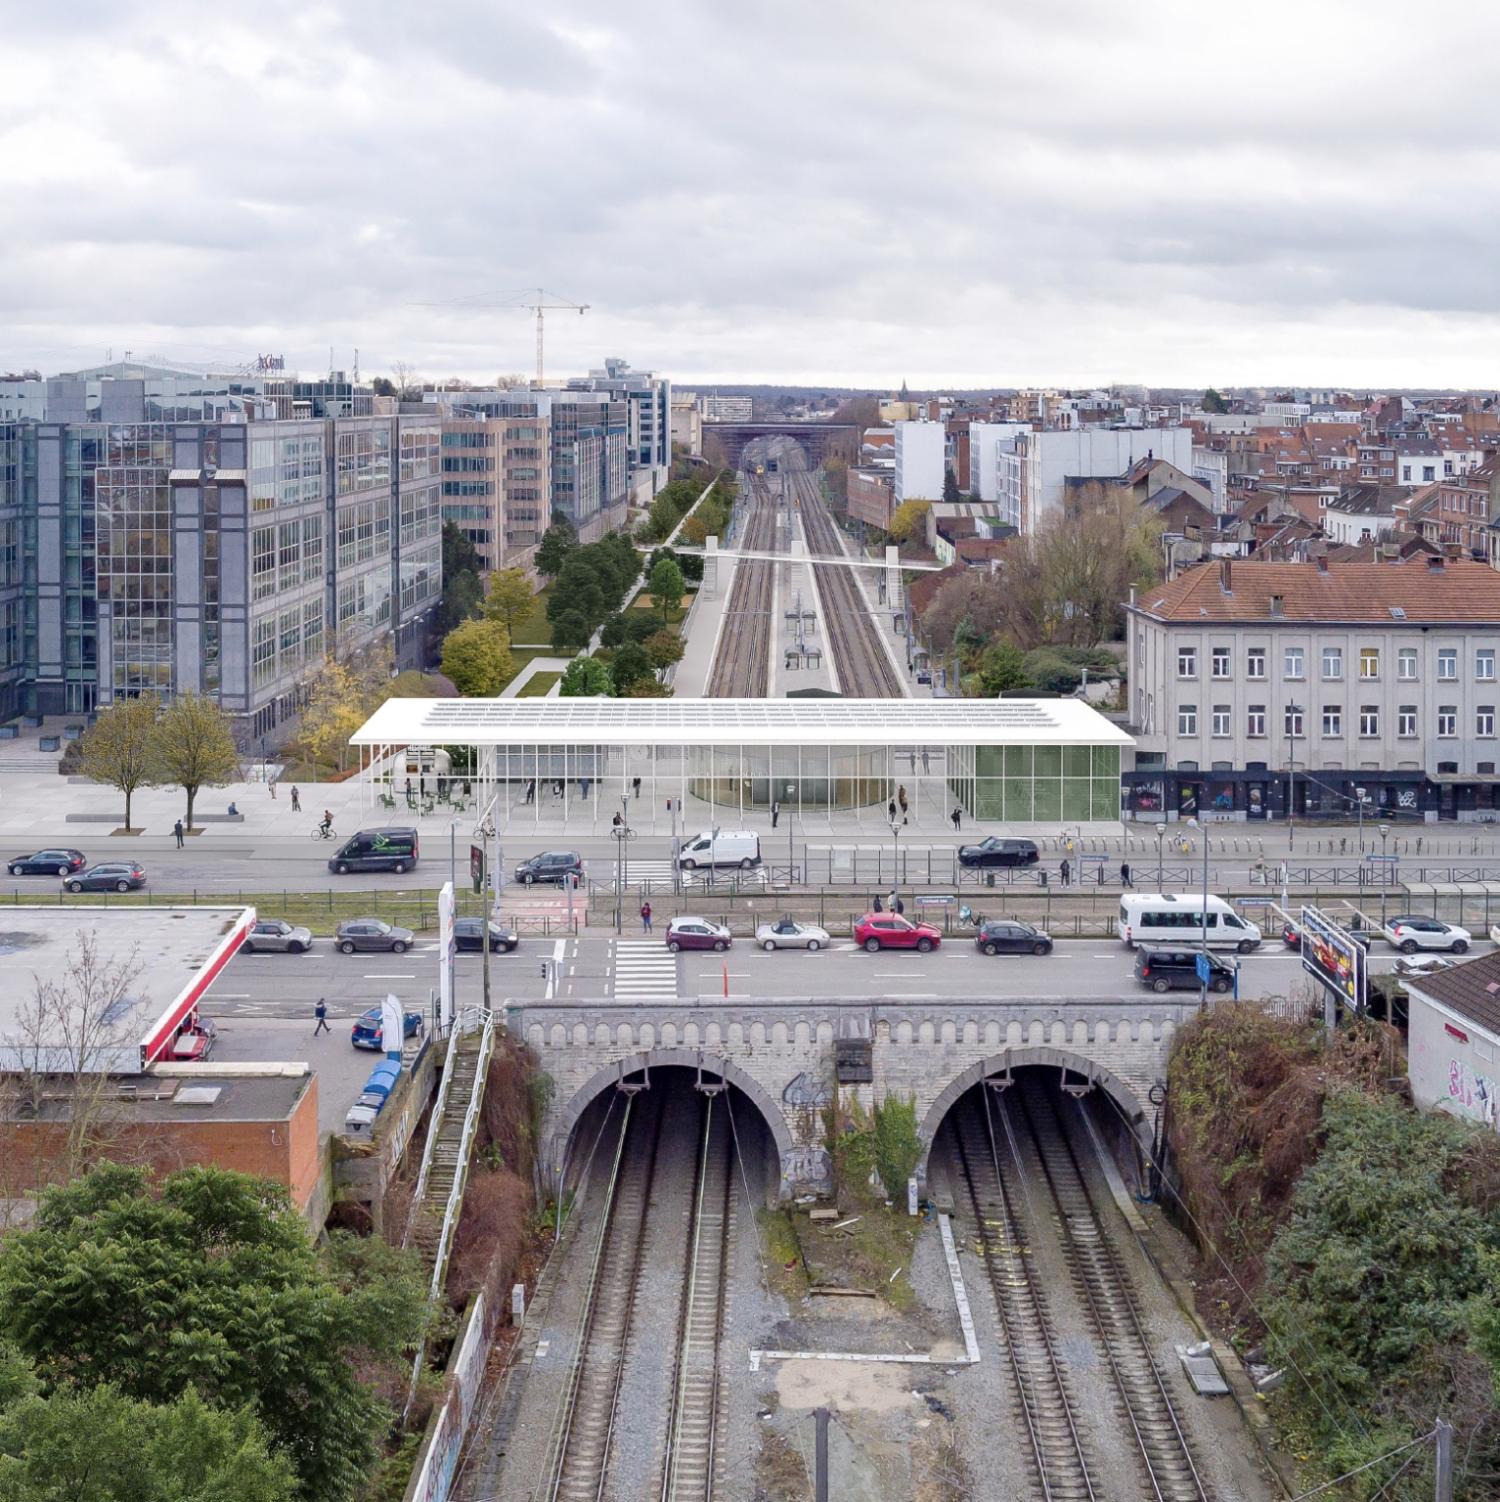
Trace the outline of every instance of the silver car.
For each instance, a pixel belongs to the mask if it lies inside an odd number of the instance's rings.
[[[270,952],[302,953],[310,949],[314,938],[307,927],[294,926],[283,920],[262,919],[257,921],[243,942],[242,948],[245,953]]]
[[[831,937],[822,927],[808,923],[801,923],[785,917],[772,924],[763,924],[758,927],[755,935],[756,943],[766,951],[799,948],[812,951],[828,947]]]

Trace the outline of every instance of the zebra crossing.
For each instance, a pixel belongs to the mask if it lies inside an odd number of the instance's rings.
[[[675,999],[677,995],[677,957],[668,950],[662,938],[618,939],[612,941],[611,966],[611,994],[616,1000],[652,1000]]]
[[[737,889],[766,889],[769,881],[769,870],[763,863],[748,870],[737,869],[682,871],[681,888],[684,892]],[[673,891],[673,865],[670,859],[630,859],[625,875],[626,890]],[[616,870],[612,867],[598,884],[601,889],[611,892],[616,890]]]

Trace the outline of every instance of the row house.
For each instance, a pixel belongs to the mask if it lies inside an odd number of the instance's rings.
[[[1492,455],[1483,465],[1451,477],[1439,480],[1418,489],[1395,507],[1395,523],[1439,545],[1485,556],[1491,519],[1500,515],[1500,461]]]

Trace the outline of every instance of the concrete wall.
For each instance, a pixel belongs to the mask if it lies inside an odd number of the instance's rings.
[[[556,1087],[543,1133],[544,1164],[554,1176],[563,1166],[571,1133],[587,1106],[622,1075],[643,1066],[702,1065],[740,1087],[761,1110],[781,1158],[781,1195],[825,1189],[830,1175],[818,1111],[832,1096],[836,1039],[866,1036],[871,1041],[872,1083],[845,1087],[868,1107],[889,1095],[914,1096],[926,1148],[956,1096],[984,1077],[1027,1065],[1064,1068],[1105,1088],[1138,1130],[1146,1119],[1150,1088],[1165,1078],[1167,1056],[1177,1029],[1197,1004],[1131,997],[1061,1005],[1047,1000],[986,1004],[788,1000],[741,1001],[726,1006],[670,1004],[622,1009],[605,1003],[542,1004],[513,1010],[508,1021],[515,1034],[533,1048]]]

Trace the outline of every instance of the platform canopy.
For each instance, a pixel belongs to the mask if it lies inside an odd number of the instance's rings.
[[[371,747],[464,745],[478,747],[502,747],[542,743],[555,746],[784,745],[859,746],[929,744],[955,747],[1054,746],[1129,746],[1132,737],[1083,701],[1069,698],[984,700],[966,699],[620,699],[600,698],[394,698],[385,702],[352,738],[352,745]]]

